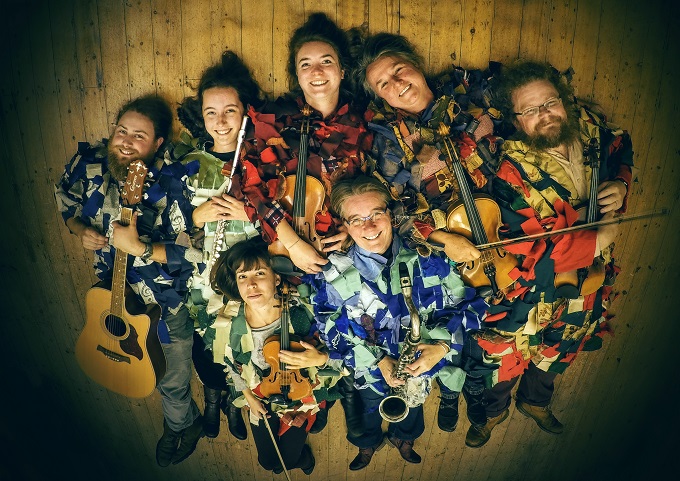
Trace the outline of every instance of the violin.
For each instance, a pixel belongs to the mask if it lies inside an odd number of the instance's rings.
[[[291,401],[297,401],[312,394],[312,388],[310,380],[303,375],[299,369],[288,369],[286,363],[279,361],[279,350],[287,350],[297,352],[301,352],[306,349],[299,343],[297,336],[291,336],[289,332],[290,321],[289,300],[290,293],[288,284],[282,281],[281,294],[281,300],[283,304],[281,319],[281,334],[267,337],[263,349],[263,356],[271,369],[269,375],[262,379],[260,386],[260,393],[274,403],[284,405],[289,405]]]
[[[443,124],[437,129],[446,151],[446,160],[459,185],[460,199],[449,207],[447,214],[447,231],[466,237],[476,245],[487,244],[491,239],[500,240],[499,229],[502,224],[500,206],[487,194],[472,194],[466,180],[465,173],[457,152],[449,135],[449,127]],[[482,251],[479,259],[458,264],[458,268],[461,276],[465,283],[475,288],[482,297],[491,297],[501,300],[504,290],[515,281],[508,275],[518,264],[517,258],[500,247]]]
[[[605,267],[602,257],[598,256],[591,266],[561,273],[556,273],[554,282],[557,296],[574,300],[580,295],[585,296],[594,293],[603,285],[605,278]],[[586,215],[586,224],[593,224],[597,219],[597,198],[599,183],[599,141],[592,137],[584,154],[588,160],[583,164],[591,166],[591,177],[589,199]]]
[[[325,205],[326,191],[321,181],[310,175],[306,176],[309,140],[311,107],[306,104],[302,111],[303,115],[300,137],[300,143],[296,174],[285,177],[285,194],[279,201],[285,210],[291,214],[292,220],[292,227],[300,238],[304,240],[315,248],[319,254],[325,257],[323,250],[322,237],[316,232],[316,219],[317,215],[326,213]],[[278,239],[270,245],[268,249],[271,256],[281,256],[290,257],[289,252]]]

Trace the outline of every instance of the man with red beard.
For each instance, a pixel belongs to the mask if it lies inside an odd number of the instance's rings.
[[[520,264],[513,274],[518,279],[506,296],[508,301],[498,306],[492,306],[485,322],[486,334],[480,336],[479,343],[499,366],[493,387],[485,392],[487,424],[470,426],[465,443],[471,447],[480,447],[489,440],[492,429],[508,417],[512,389],[523,374],[516,393],[516,410],[535,421],[542,430],[557,435],[564,429],[550,409],[556,374],[563,372],[581,350],[599,349],[608,316],[607,307],[617,269],[612,256],[617,227],[613,224],[578,232],[507,246],[507,250],[518,256]],[[632,147],[628,134],[609,125],[603,116],[576,102],[572,89],[563,77],[548,64],[524,61],[504,68],[495,90],[492,105],[500,109],[504,119],[516,129],[515,136],[503,143],[503,158],[493,182],[494,195],[500,206],[508,237],[518,237],[570,226],[585,219],[581,212],[587,208],[591,189],[592,165],[599,165],[599,183],[593,183],[595,219],[605,219],[625,210],[632,174]],[[602,267],[603,279],[595,283],[594,266]],[[565,276],[571,281],[564,283],[560,281]]]
[[[109,139],[93,144],[79,142],[78,151],[67,165],[55,191],[59,209],[69,230],[80,238],[84,248],[93,251],[95,274],[104,282],[112,280],[116,248],[126,252],[132,257],[127,264],[127,281],[143,304],[158,304],[162,309],[158,331],[167,365],[165,374],[158,384],[165,419],[163,435],[157,444],[156,459],[160,466],[179,463],[193,452],[203,432],[201,415],[191,395],[193,323],[184,304],[187,282],[193,272],[193,264],[185,258],[188,236],[182,233],[190,228],[192,208],[180,171],[157,154],[170,134],[172,114],[167,102],[153,94],[132,100],[122,107],[117,116],[115,129]],[[135,205],[135,212],[128,226],[118,223],[121,210],[121,193],[130,163],[142,159],[148,168],[142,201]]]

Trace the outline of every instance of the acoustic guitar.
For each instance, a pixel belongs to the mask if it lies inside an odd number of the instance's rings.
[[[131,398],[143,398],[149,396],[165,373],[166,362],[157,333],[157,328],[160,316],[160,307],[154,304],[146,306],[137,299],[126,280],[128,254],[116,249],[112,279],[110,283],[99,282],[86,293],[86,324],[77,341],[75,352],[78,363],[87,376],[107,389]],[[148,169],[141,160],[129,164],[128,173],[121,197],[123,204],[120,221],[121,225],[129,225],[133,214],[133,206],[141,200],[143,185]]]

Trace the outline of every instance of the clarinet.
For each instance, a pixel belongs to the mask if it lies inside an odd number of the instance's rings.
[[[409,412],[409,405],[413,403],[409,400],[406,387],[408,380],[411,376],[405,369],[406,365],[414,362],[418,344],[421,339],[420,329],[421,323],[418,311],[412,300],[412,285],[407,266],[404,262],[399,262],[400,285],[405,302],[410,315],[411,325],[402,346],[397,366],[392,377],[404,380],[405,384],[391,389],[391,394],[380,402],[379,411],[381,417],[389,422],[398,422],[406,418]]]
[[[229,221],[221,219],[217,221],[210,258],[206,260],[206,268],[205,272],[209,273],[215,263],[224,249],[224,244],[226,225]],[[229,192],[231,188],[233,177],[236,171],[236,167],[238,162],[241,149],[245,136],[246,127],[248,120],[248,116],[244,115],[238,137],[232,168],[224,192]]]

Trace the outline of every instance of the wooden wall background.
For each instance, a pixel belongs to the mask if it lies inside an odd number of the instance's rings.
[[[190,93],[201,71],[229,47],[246,58],[265,90],[276,95],[286,90],[285,61],[287,38],[311,11],[324,10],[344,28],[367,22],[370,30],[400,32],[415,42],[433,70],[455,63],[468,67],[484,67],[489,60],[507,61],[521,56],[548,60],[561,69],[573,66],[578,94],[601,104],[612,120],[632,132],[639,178],[632,186],[631,213],[675,205],[680,199],[680,138],[677,134],[679,59],[678,3],[673,0],[229,0],[4,0],[0,84],[0,196],[4,221],[1,234],[0,288],[2,293],[2,383],[0,427],[0,480],[41,480],[51,476],[106,480],[207,480],[285,479],[260,470],[252,442],[238,442],[227,433],[225,420],[220,438],[200,441],[196,454],[180,465],[162,469],[155,465],[154,449],[163,427],[158,393],[144,400],[129,400],[98,387],[79,370],[72,349],[84,322],[83,296],[93,281],[89,256],[61,223],[52,189],[80,140],[92,141],[108,136],[117,108],[130,98],[154,90],[176,103]],[[648,479],[679,463],[673,449],[678,443],[678,378],[675,367],[676,321],[674,301],[680,282],[679,208],[671,216],[623,225],[617,247],[622,271],[617,287],[613,333],[601,351],[584,355],[558,382],[553,409],[567,427],[562,436],[548,436],[512,408],[509,420],[497,428],[485,448],[473,450],[463,446],[468,421],[462,417],[457,431],[449,435],[436,429],[436,399],[433,395],[426,405],[427,430],[416,446],[425,459],[421,465],[406,465],[393,448],[381,450],[367,469],[352,474],[346,467],[356,452],[345,442],[341,407],[332,409],[329,429],[309,439],[317,458],[314,480],[501,480]],[[194,397],[202,407],[202,389],[195,378]],[[294,480],[306,477],[296,470]]]

